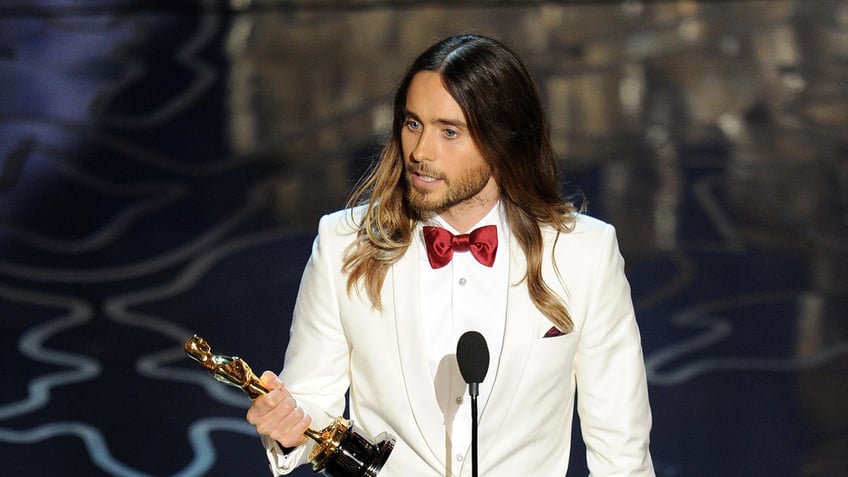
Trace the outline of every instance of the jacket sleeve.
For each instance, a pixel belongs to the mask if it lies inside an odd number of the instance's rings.
[[[619,250],[614,228],[606,223],[597,242],[597,269],[585,278],[592,280],[585,324],[582,328],[575,361],[578,409],[584,441],[587,448],[587,462],[591,474],[599,476],[655,476],[649,450],[649,438],[651,419],[643,354],[629,284],[625,276],[623,258]]]
[[[339,232],[341,212],[323,217],[319,223],[319,233],[313,244],[312,252],[303,273],[295,305],[288,345],[280,378],[298,403],[313,419],[312,428],[319,430],[329,425],[332,420],[344,412],[346,399],[345,394],[349,386],[349,348],[341,322],[338,297],[340,293],[345,293],[341,269],[341,257],[345,246]],[[311,441],[287,454],[283,453],[276,444],[267,439],[263,440],[274,475],[288,474],[298,466],[307,462],[309,452],[314,445]]]

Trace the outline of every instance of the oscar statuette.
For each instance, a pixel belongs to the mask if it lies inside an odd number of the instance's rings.
[[[395,437],[385,432],[378,435],[376,443],[364,436],[352,422],[338,416],[332,423],[321,431],[309,429],[304,434],[317,443],[308,457],[315,471],[333,477],[376,477],[385,463],[394,447]],[[211,353],[211,347],[204,339],[195,335],[185,343],[185,351],[187,355],[204,366],[215,379],[224,383],[241,388],[250,399],[255,399],[269,392],[244,360],[235,356],[216,355]]]

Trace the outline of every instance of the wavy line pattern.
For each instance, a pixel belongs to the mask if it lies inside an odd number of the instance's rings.
[[[195,332],[263,368],[280,368],[295,296],[319,215],[342,206],[348,190],[379,145],[388,117],[390,79],[399,76],[418,47],[459,28],[488,32],[512,42],[528,62],[546,99],[553,133],[569,182],[587,193],[591,213],[617,225],[642,332],[654,414],[653,455],[658,476],[770,475],[815,477],[848,474],[848,418],[841,405],[848,397],[844,382],[848,350],[848,170],[845,166],[848,0],[775,0],[764,10],[758,2],[613,2],[590,6],[551,2],[470,3],[448,7],[437,2],[256,2],[136,2],[117,0],[76,7],[62,2],[0,5],[0,344],[7,352],[0,364],[0,459],[3,475],[116,476],[120,477],[269,475],[263,450],[243,414],[250,403],[240,391],[215,381],[184,356],[183,342]],[[576,440],[570,477],[587,474],[584,452]],[[314,475],[305,467],[292,475]]]

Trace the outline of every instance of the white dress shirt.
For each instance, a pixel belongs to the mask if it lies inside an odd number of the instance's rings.
[[[479,387],[478,408],[478,421],[482,415],[498,365],[503,339],[508,281],[509,249],[509,230],[499,203],[469,231],[488,225],[497,225],[498,247],[494,263],[491,268],[479,263],[469,251],[455,252],[450,264],[434,270],[428,262],[427,253],[422,241],[419,269],[420,278],[421,314],[424,327],[424,337],[429,367],[434,380],[434,389],[443,413],[449,453],[455,461],[457,469],[470,450],[472,421],[470,399],[467,395],[467,386],[459,372],[456,357],[457,342],[462,334],[471,330],[480,332],[486,339],[490,357],[489,370]],[[435,217],[418,228],[421,234],[423,225],[441,226],[454,234],[460,233],[439,217]]]

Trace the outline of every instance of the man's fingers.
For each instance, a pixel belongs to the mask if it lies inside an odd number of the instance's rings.
[[[248,411],[248,420],[254,425],[262,419],[276,419],[272,416],[276,415],[278,420],[283,415],[292,411],[295,406],[286,402],[288,397],[293,400],[288,392],[282,389],[275,389],[255,399]]]
[[[255,399],[247,414],[247,421],[254,425],[258,433],[269,437],[287,447],[295,447],[304,443],[306,439],[305,433],[312,421],[302,408],[298,407],[296,401],[283,386]]]
[[[279,422],[277,427],[270,432],[269,436],[286,447],[296,447],[303,444],[307,439],[305,433],[311,423],[311,417],[305,414],[302,408],[295,408],[292,412],[287,415],[283,420]]]
[[[290,430],[289,437],[296,440],[291,444],[283,444],[289,447],[293,447],[301,445],[306,442],[307,438],[305,433],[311,424],[311,416],[304,414],[300,420]]]

